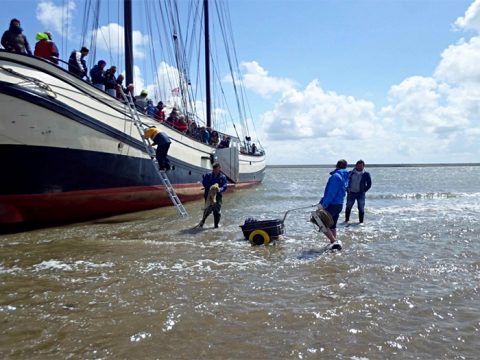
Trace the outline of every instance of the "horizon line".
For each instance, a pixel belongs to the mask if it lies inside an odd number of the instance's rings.
[[[365,167],[439,167],[443,166],[447,167],[462,166],[480,166],[480,163],[386,163],[384,164],[366,164]],[[268,165],[267,163],[266,168],[280,168],[284,167],[299,168],[306,168],[319,167],[323,168],[330,167],[335,167],[335,164],[282,164]],[[349,164],[348,167],[352,167],[356,164]]]

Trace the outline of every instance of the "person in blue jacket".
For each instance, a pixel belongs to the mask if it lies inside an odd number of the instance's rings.
[[[95,64],[90,71],[90,76],[92,84],[97,88],[103,91],[105,91],[105,71],[106,61],[102,60],[99,60],[96,66]]]
[[[333,235],[333,239],[330,239],[331,243],[336,242],[336,226],[340,213],[341,213],[348,183],[348,178],[347,161],[342,159],[337,162],[335,170],[331,172],[324,191],[324,195],[320,200],[319,204],[332,216],[333,223],[330,229]]]
[[[216,197],[216,202],[212,205],[211,209],[205,209],[207,210],[211,210],[210,212],[206,211],[203,218],[198,226],[201,227],[204,225],[205,220],[211,212],[213,212],[214,220],[214,227],[218,228],[221,216],[222,197],[222,193],[227,190],[227,180],[225,175],[221,171],[221,167],[219,163],[214,163],[213,166],[212,172],[204,175],[203,178],[202,183],[204,187],[204,196],[206,203],[208,197],[209,191],[212,185],[217,184],[219,188]]]
[[[359,221],[360,224],[363,224],[364,220],[365,196],[366,192],[371,188],[372,183],[370,174],[364,170],[365,164],[363,160],[358,160],[353,170],[349,172],[349,180],[347,190],[347,201],[345,213],[345,222],[348,223],[350,218],[351,210],[356,200],[357,202]]]

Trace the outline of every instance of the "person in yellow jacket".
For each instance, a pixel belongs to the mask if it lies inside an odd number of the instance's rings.
[[[150,127],[144,131],[144,137],[152,140],[152,145],[157,145],[156,152],[156,158],[159,165],[159,170],[167,171],[171,168],[169,160],[167,156],[169,148],[171,144],[171,141],[169,137],[166,133],[161,131],[155,127]]]

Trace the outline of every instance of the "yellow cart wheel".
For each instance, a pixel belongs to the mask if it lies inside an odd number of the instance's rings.
[[[254,230],[249,236],[250,243],[251,241],[253,245],[260,245],[264,244],[267,245],[270,241],[270,237],[266,231],[262,230]]]

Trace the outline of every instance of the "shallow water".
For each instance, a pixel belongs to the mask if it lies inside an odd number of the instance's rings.
[[[158,359],[253,359],[276,358],[307,359],[378,359],[383,358],[422,359],[478,359],[480,318],[479,298],[480,260],[480,181],[480,167],[433,168],[370,168],[374,184],[367,196],[366,225],[339,226],[338,235],[345,249],[338,253],[320,253],[327,240],[307,222],[307,210],[290,212],[285,222],[286,234],[276,245],[251,247],[244,239],[239,227],[248,216],[263,219],[281,218],[286,210],[317,203],[330,170],[279,168],[268,169],[264,183],[256,188],[224,195],[222,228],[213,230],[211,216],[206,229],[198,231],[191,230],[201,217],[201,201],[186,205],[191,217],[179,220],[174,209],[160,209],[83,223],[0,236],[0,355],[2,359],[44,359],[53,358],[118,359],[135,358]]]

